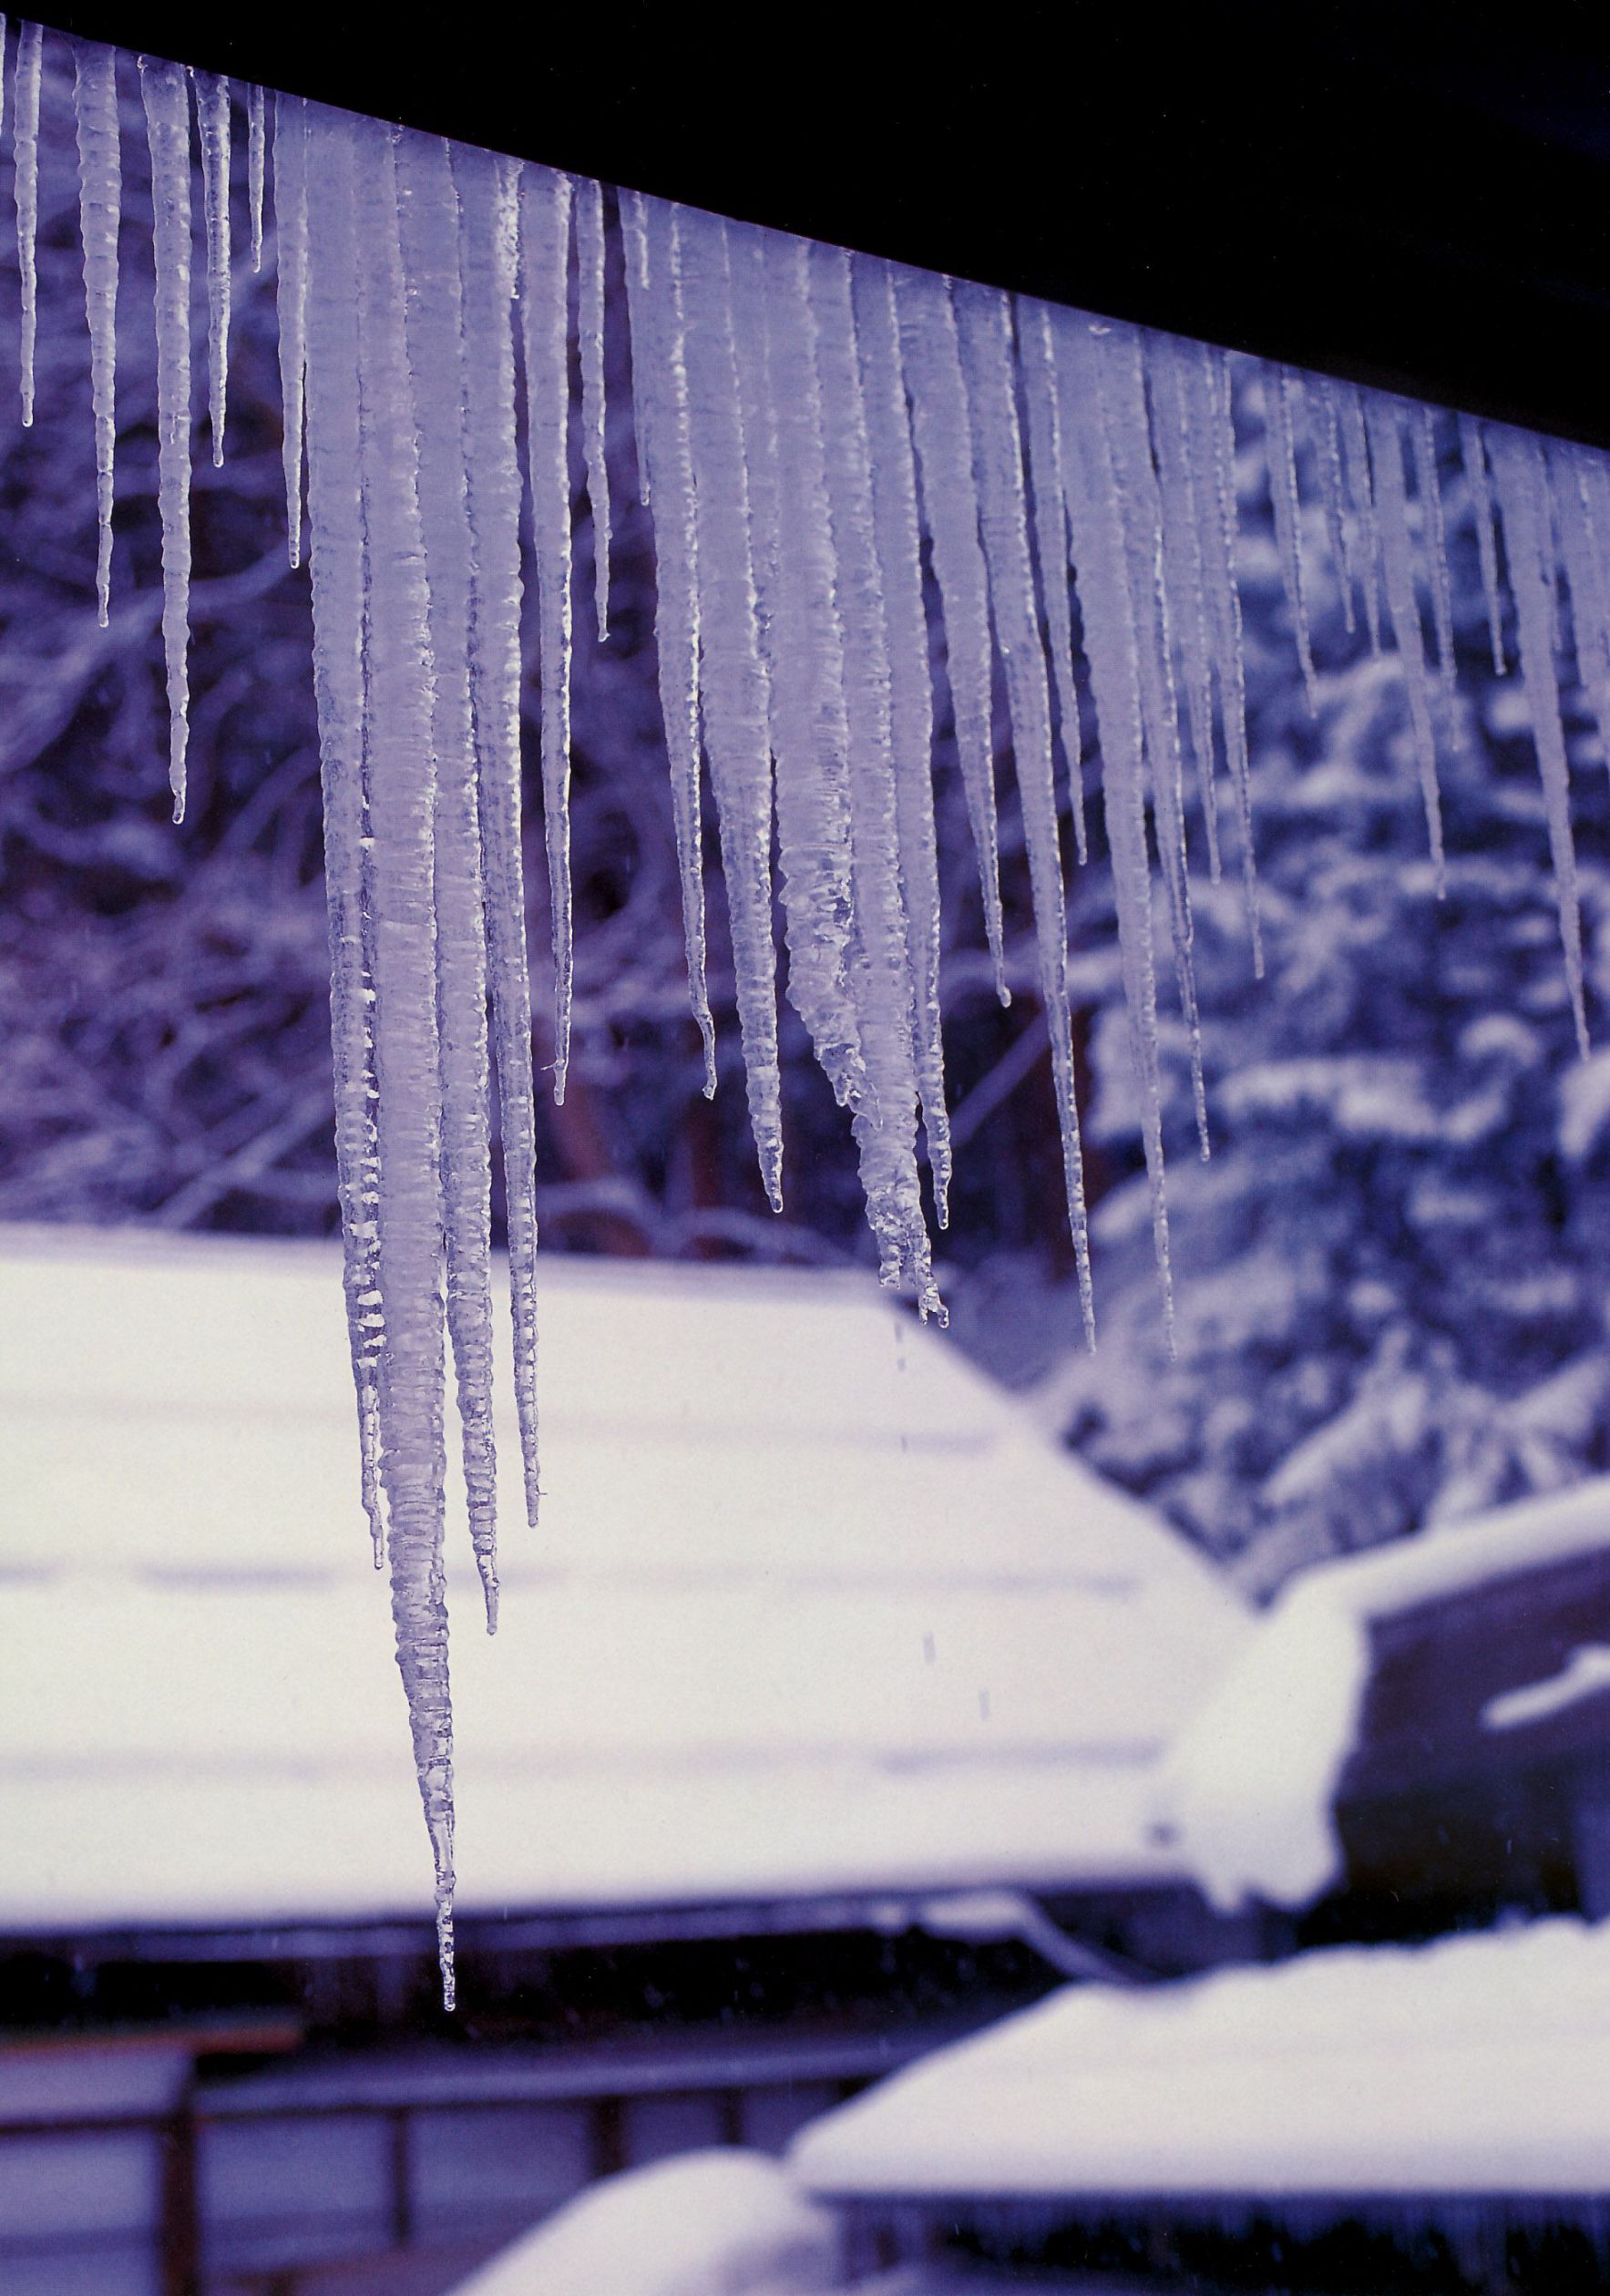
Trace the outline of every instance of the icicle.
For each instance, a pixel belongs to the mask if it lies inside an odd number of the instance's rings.
[[[874,495],[875,537],[888,645],[891,738],[901,879],[905,891],[918,1081],[938,1224],[946,1227],[952,1159],[944,1080],[939,986],[941,921],[932,781],[932,694],[921,578],[915,466],[902,371],[893,273],[886,263],[858,258],[854,264],[855,314],[861,357]]]
[[[1439,661],[1452,707],[1455,666],[1451,589],[1447,554],[1446,525],[1441,490],[1433,414],[1430,406],[1421,405],[1415,409],[1414,445],[1417,487],[1421,504],[1422,543],[1428,560]]]
[[[631,366],[633,431],[640,502],[648,508],[651,500],[649,428],[643,370],[648,359],[646,302],[649,278],[646,226],[642,194],[623,189],[619,195],[619,210],[631,349]]]
[[[702,1040],[705,1097],[713,1097],[716,1087],[713,1023],[708,1001],[701,815],[698,652],[699,641],[694,501],[679,288],[670,267],[668,240],[662,241],[661,272],[651,291],[646,220],[641,194],[621,194],[638,456],[642,499],[648,504],[651,471],[658,468],[661,491],[655,514],[656,636],[659,688],[670,768],[691,1005]]]
[[[115,48],[78,42],[74,47],[76,128],[79,160],[79,198],[87,317],[89,336],[97,475],[98,621],[103,628],[108,624],[114,496],[116,320],[121,192],[119,133]]]
[[[771,696],[774,696],[778,673],[776,655],[777,571],[779,544],[778,395],[774,385],[768,329],[768,250],[775,236],[768,231],[729,223],[727,238],[733,343],[743,439],[751,555],[759,637]]]
[[[1020,331],[1019,363],[1028,424],[1029,465],[1036,554],[1045,603],[1063,751],[1069,768],[1071,805],[1077,856],[1082,865],[1089,857],[1082,786],[1082,751],[1073,656],[1067,525],[1061,482],[1057,407],[1048,335],[1038,319]]]
[[[261,272],[262,253],[265,171],[265,102],[263,87],[253,83],[247,89],[248,124],[248,191],[252,272]]]
[[[1205,346],[1192,346],[1181,367],[1187,453],[1201,528],[1202,563],[1209,641],[1218,692],[1220,720],[1237,808],[1241,839],[1244,905],[1256,978],[1263,978],[1264,961],[1258,899],[1246,723],[1242,615],[1236,568],[1236,520],[1232,395],[1225,355]]]
[[[1128,1024],[1151,1195],[1154,1235],[1168,1344],[1173,1348],[1173,1298],[1161,1122],[1161,1093],[1150,866],[1147,848],[1141,692],[1119,489],[1102,416],[1098,341],[1081,314],[1042,305],[1051,334],[1060,409],[1063,478],[1088,660],[1101,738],[1104,812],[1111,858]]]
[[[521,825],[520,473],[517,451],[513,309],[517,271],[518,164],[457,144],[451,156],[462,211],[460,253],[463,278],[464,418],[471,550],[469,641],[493,1036],[496,1052],[512,1317],[515,1395],[521,1439],[527,1519],[535,1527],[539,1506],[536,1287],[536,1113]]]
[[[572,187],[567,175],[531,166],[522,176],[520,305],[524,338],[528,473],[540,625],[541,762],[553,950],[555,1055],[552,1065],[554,1102],[563,1104],[569,1054],[573,976],[573,928],[569,808],[570,776],[571,530],[569,465],[568,258]]]
[[[23,425],[31,426],[34,419],[36,316],[36,250],[38,188],[38,133],[41,77],[42,28],[36,23],[24,22],[20,27],[16,56],[13,136],[15,168],[15,192],[21,292],[20,374]]]
[[[1318,479],[1328,548],[1342,604],[1346,630],[1350,635],[1356,627],[1353,590],[1354,573],[1353,552],[1347,522],[1338,404],[1326,377],[1307,377],[1303,394]]]
[[[1502,676],[1507,669],[1503,648],[1502,609],[1492,504],[1482,427],[1476,417],[1462,413],[1459,417],[1461,456],[1471,498],[1476,532],[1494,671]]]
[[[909,389],[923,505],[944,617],[947,663],[965,793],[979,867],[986,928],[1000,1002],[1008,1006],[1000,884],[991,702],[991,656],[986,572],[980,543],[968,411],[949,284],[934,274],[900,267],[896,273],[904,366]]]
[[[1277,541],[1288,608],[1310,715],[1318,716],[1317,685],[1312,652],[1301,546],[1301,507],[1297,471],[1292,401],[1300,389],[1299,380],[1287,370],[1266,361],[1262,367],[1269,485]]]
[[[771,737],[775,761],[775,802],[790,999],[805,1025],[815,1054],[841,1106],[856,1104],[867,1089],[856,1011],[848,975],[850,941],[855,926],[842,631],[835,595],[835,565],[813,327],[807,299],[808,243],[769,231],[763,236],[771,391],[775,415],[778,529],[788,540],[778,551],[774,615],[784,640],[777,648],[770,682]],[[746,450],[746,473],[759,457]]]
[[[203,178],[209,309],[209,403],[214,467],[223,466],[231,304],[231,221],[230,215],[231,124],[229,81],[221,75],[197,74],[196,80]]]
[[[6,14],[0,13],[0,127],[4,126],[5,113],[5,87],[4,57],[8,20]]]
[[[1174,969],[1190,1050],[1194,1103],[1202,1156],[1210,1154],[1199,1017],[1192,957],[1193,930],[1187,867],[1181,749],[1164,575],[1161,514],[1137,330],[1109,326],[1099,338],[1095,372],[1101,383],[1102,416],[1118,490],[1128,569],[1145,748],[1150,768],[1156,837],[1168,899]]]
[[[596,628],[600,643],[607,639],[610,560],[610,511],[606,453],[606,410],[604,343],[605,299],[605,234],[601,188],[596,181],[582,177],[576,184],[576,222],[584,454],[593,530]]]
[[[1445,869],[1431,683],[1426,661],[1420,609],[1414,583],[1400,435],[1395,401],[1372,392],[1364,400],[1374,498],[1378,518],[1388,605],[1401,663],[1439,899],[1445,893]]]
[[[1545,471],[1541,444],[1532,436],[1499,425],[1486,429],[1516,616],[1520,658],[1544,798],[1567,980],[1578,1045],[1584,1059],[1588,1053],[1579,897],[1570,809],[1569,781],[1553,642],[1553,567]]]
[[[1354,384],[1334,381],[1329,386],[1338,415],[1344,446],[1349,493],[1352,503],[1358,538],[1358,570],[1363,591],[1367,629],[1371,653],[1379,657],[1381,651],[1380,605],[1381,539],[1362,395]]]
[[[1574,651],[1579,680],[1591,701],[1599,729],[1602,753],[1610,766],[1610,601],[1599,538],[1595,534],[1587,478],[1587,456],[1580,450],[1552,440],[1545,448],[1556,524],[1570,594]]]
[[[362,489],[356,287],[350,152],[327,122],[323,134],[321,187],[330,202],[307,311],[311,355],[308,401],[314,684],[321,753],[325,880],[332,980],[331,1018],[338,1184],[344,1245],[344,1295],[359,1424],[363,1499],[378,1570],[385,1563],[385,1524],[380,1485],[380,1369],[385,1337],[378,1265],[379,1178],[373,1021],[372,950],[366,922],[374,914],[373,855],[364,787],[365,575]],[[277,156],[283,146],[282,118],[277,125]],[[299,103],[297,149],[304,149]]]
[[[189,99],[184,67],[141,57],[139,65],[152,170],[158,364],[159,468],[164,594],[162,621],[170,725],[169,774],[176,822],[182,822],[185,807],[188,732],[188,631],[190,561],[190,163]]]
[[[1015,403],[1010,303],[996,289],[965,285],[957,290],[956,306],[972,422],[990,600],[1007,681],[1015,764],[1031,875],[1040,982],[1050,1039],[1062,1154],[1066,1204],[1074,1245],[1087,1344],[1094,1346],[1094,1313],[1067,978],[1066,899],[1054,787],[1049,692],[1034,592],[1020,434]]]
[[[290,563],[294,568],[300,564],[303,480],[303,436],[306,356],[305,345],[308,246],[306,178],[307,106],[303,98],[275,96],[274,160],[274,215],[276,240],[276,293],[279,330],[278,350],[282,406],[282,454],[286,495]]]
[[[490,1633],[497,1622],[497,1479],[492,1410],[491,1212],[487,1021],[487,970],[470,663],[472,558],[464,416],[463,311],[459,261],[459,213],[446,145],[441,138],[405,132],[397,141],[396,164],[402,257],[407,285],[406,350],[416,423],[420,548],[427,581],[436,789],[433,845],[446,1317],[456,1370],[468,1520]]]
[[[1164,588],[1171,608],[1171,629],[1182,662],[1186,718],[1196,770],[1213,881],[1219,881],[1222,866],[1218,838],[1218,791],[1215,767],[1212,657],[1205,589],[1202,541],[1205,521],[1188,446],[1190,421],[1185,390],[1191,348],[1171,335],[1149,334],[1142,339],[1151,392],[1161,519]]]
[[[893,749],[891,679],[886,602],[877,548],[870,446],[852,301],[850,260],[841,250],[817,247],[808,251],[810,309],[815,326],[820,417],[836,568],[836,615],[841,632],[858,950],[854,977],[867,1091],[853,1117],[869,1221],[879,1244],[882,1279],[912,1289],[922,1315],[946,1318],[933,1276],[916,1157],[918,1084],[913,1045],[913,993],[907,916],[900,878],[900,842]]]
[[[309,159],[322,242],[332,201],[317,164],[323,146],[351,146],[355,199],[364,496],[369,585],[368,671],[374,913],[374,1039],[381,1116],[379,1268],[386,1335],[382,1364],[383,1470],[387,1502],[392,1598],[398,1660],[407,1695],[416,1771],[436,1862],[438,1944],[446,2008],[454,2005],[452,1731],[442,1555],[445,1484],[440,1108],[432,850],[436,809],[427,591],[417,491],[416,415],[408,382],[393,132],[377,123],[340,118],[328,128],[315,112]]]
[[[672,341],[681,338],[685,367],[701,641],[701,688],[705,741],[718,810],[751,1119],[764,1188],[774,1210],[782,1207],[781,1087],[778,1075],[770,856],[772,797],[764,667],[760,649],[750,548],[747,489],[730,302],[724,224],[718,219],[649,202],[651,275],[672,292]],[[659,410],[651,422],[658,475]]]

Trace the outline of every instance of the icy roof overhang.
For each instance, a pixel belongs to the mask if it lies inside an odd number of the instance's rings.
[[[1602,376],[1610,359],[1610,46],[1592,10],[1450,10],[1418,0],[1298,9],[1275,0],[1171,15],[1165,38],[1144,8],[1018,5],[942,37],[897,9],[815,9],[752,42],[739,19],[623,0],[602,36],[590,11],[462,15],[402,34],[362,10],[303,11],[190,9],[149,0],[55,6],[50,24],[746,219],[1610,446]]]
[[[1255,2198],[1263,2209],[1280,2199],[1456,2195],[1604,2195],[1610,2191],[1610,2065],[1601,2041],[1610,2004],[1610,1933],[1563,1921],[1409,1949],[1378,1947],[1308,1953],[1277,1967],[1245,1968],[1143,1991],[1074,1987],[976,2037],[941,2051],[810,2126],[790,2156],[800,2183],[819,2195],[969,2198]]]
[[[450,1524],[462,1911],[477,1912],[782,1898],[850,1891],[1135,1880],[1178,1870],[1145,1833],[1146,1770],[1247,1631],[1240,1604],[1160,1521],[1036,1436],[1007,1397],[864,1279],[548,1259],[542,1266],[544,1519],[528,1532],[506,1490],[501,1631],[487,1642],[463,1522]],[[394,1670],[386,1586],[374,1575],[360,1508],[338,1256],[326,1247],[12,1230],[0,1238],[0,1557],[9,1627],[0,1706],[0,1927],[18,1931],[385,1918],[417,1911],[418,1811]]]

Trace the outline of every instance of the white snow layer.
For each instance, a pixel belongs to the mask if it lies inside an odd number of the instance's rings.
[[[863,1279],[559,1260],[544,1263],[541,1304],[549,1350],[542,1530],[505,1541],[499,1635],[477,1633],[477,1572],[456,1510],[446,1600],[470,1624],[454,1653],[462,1807],[460,1896],[471,1912],[1144,1879],[1174,1868],[1144,1834],[1147,1768],[1249,1631],[1240,1603],[1166,1525],[1031,1432],[1014,1404]],[[330,1247],[11,1231],[0,1239],[1,1566],[14,1655],[0,1679],[0,1924],[6,1928],[407,1916],[419,1903],[409,1768],[350,1450],[350,1389],[337,1256]],[[496,1370],[499,1412],[512,1414],[506,1322]]]
[[[974,2039],[941,2051],[810,2126],[795,2142],[789,2161],[802,2187],[815,2194],[1270,2197],[1610,2193],[1610,2065],[1601,2038],[1610,2009],[1610,1931],[1560,1920],[1419,1947],[1330,1950],[1144,1990],[1072,1987]]]
[[[833,2218],[799,2193],[774,2159],[730,2148],[685,2155],[597,2183],[456,2289],[453,2296],[820,2296],[839,2287]]]
[[[933,1213],[942,1225],[950,1158],[938,1041],[931,730],[921,531],[936,581],[961,774],[994,972],[1035,984],[1051,1037],[1066,1197],[1092,1341],[1051,697],[1072,782],[1073,846],[1085,855],[1071,584],[1076,580],[1166,1318],[1170,1311],[1152,841],[1165,888],[1172,969],[1193,1064],[1198,1132],[1209,1145],[1194,981],[1185,736],[1206,798],[1210,868],[1219,868],[1212,757],[1221,743],[1236,794],[1252,966],[1261,971],[1236,562],[1237,436],[1226,355],[1126,326],[623,194],[620,202],[641,486],[659,553],[657,651],[682,869],[692,1006],[713,1087],[700,849],[701,765],[707,766],[725,880],[746,1087],[763,1182],[783,1204],[772,860],[774,832],[788,954],[788,989],[852,1124],[884,1280],[943,1316],[931,1269],[917,1141],[926,1136]],[[554,984],[553,1091],[563,1099],[574,998],[569,815],[574,644],[570,372],[578,342],[594,610],[580,642],[605,642],[611,508],[606,474],[606,273],[610,205],[597,184],[297,100],[277,99],[272,163],[290,556],[300,552],[304,437],[325,808],[344,1225],[365,1500],[388,1558],[444,1926],[451,1901],[451,1722],[442,1592],[449,1337],[475,1535],[492,1615],[497,1583],[483,1346],[494,1065],[508,1207],[527,1512],[538,1491],[532,1263],[536,1245],[519,758],[522,490],[514,320],[519,318]],[[1451,737],[1447,545],[1438,465],[1456,444],[1451,422],[1377,394],[1267,366],[1261,432],[1298,662],[1320,707],[1305,551],[1322,532],[1348,600],[1361,580],[1372,639],[1379,640],[1379,580],[1401,659],[1432,853],[1441,867],[1438,742]],[[1565,969],[1585,1050],[1583,952],[1560,695],[1553,647],[1556,528],[1583,680],[1610,717],[1610,487],[1605,459],[1464,420],[1458,429],[1483,563],[1495,586],[1494,503],[1502,529],[1561,911]],[[193,82],[178,65],[140,57],[151,156],[164,609],[175,816],[183,815],[190,567]],[[109,581],[117,52],[76,48],[97,487],[99,601]],[[265,108],[244,87],[240,137],[224,79],[193,79],[203,171],[211,452],[223,449],[232,169],[243,172],[255,262],[262,227]],[[26,421],[30,418],[42,33],[25,25],[13,104]],[[991,699],[999,669],[1033,904],[1033,955],[1005,943]],[[1426,661],[1419,590],[1430,593],[1441,660]]]
[[[1356,1743],[1370,1666],[1370,1622],[1448,1596],[1517,1569],[1541,1566],[1610,1547],[1610,1481],[1599,1478],[1564,1493],[1505,1507],[1373,1553],[1310,1569],[1289,1582],[1167,1757],[1157,1781],[1155,1810],[1159,1827],[1216,1903],[1230,1910],[1252,1897],[1295,1907],[1309,1902],[1340,1875],[1341,1852],[1333,1815],[1336,1792]],[[1584,1653],[1569,1685],[1530,1686],[1492,1703],[1487,1727],[1507,1727],[1603,1686],[1603,1668]]]

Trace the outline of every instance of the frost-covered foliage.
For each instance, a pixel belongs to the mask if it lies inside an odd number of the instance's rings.
[[[1578,1060],[1550,874],[1549,846],[1511,626],[1507,676],[1496,676],[1465,477],[1451,455],[1441,474],[1451,538],[1451,610],[1459,657],[1458,744],[1440,743],[1447,895],[1439,902],[1413,767],[1414,730],[1397,660],[1371,656],[1356,603],[1352,633],[1328,569],[1316,483],[1303,541],[1317,666],[1317,713],[1290,672],[1287,607],[1273,531],[1257,543],[1256,473],[1244,463],[1242,589],[1246,611],[1266,979],[1253,983],[1228,886],[1198,900],[1196,954],[1215,1153],[1207,1164],[1187,1161],[1188,1080],[1177,1052],[1171,1191],[1178,1286],[1175,1358],[1167,1360],[1154,1310],[1144,1183],[1135,1176],[1109,1192],[1095,1220],[1104,1313],[1102,1349],[1048,1372],[1046,1408],[1091,1461],[1154,1501],[1261,1591],[1303,1563],[1574,1480],[1607,1461],[1606,1242],[1610,1237],[1610,1050]],[[1592,1016],[1610,986],[1610,789],[1597,729],[1568,688],[1565,700]],[[1095,1140],[1133,1161],[1138,1126],[1119,1013],[1103,990],[1092,1030]],[[1044,1371],[1055,1315],[1047,1311],[1031,1374]]]

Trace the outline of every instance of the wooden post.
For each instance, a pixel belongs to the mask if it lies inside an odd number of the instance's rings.
[[[162,2296],[200,2296],[200,2246],[197,2211],[195,2123],[188,2087],[182,2103],[160,2129],[159,2270]]]

